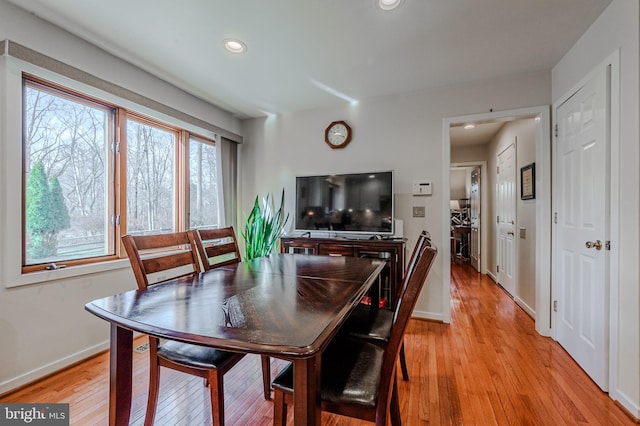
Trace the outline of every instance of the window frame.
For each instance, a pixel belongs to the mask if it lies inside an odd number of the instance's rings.
[[[215,178],[218,183],[218,207],[217,211],[218,217],[218,227],[225,227],[226,225],[223,190],[222,157],[222,141],[217,141],[192,132],[185,131],[183,136],[184,150],[184,154],[182,166],[186,172],[180,176],[185,180],[183,181],[185,198],[184,200],[186,208],[183,222],[186,229],[198,229],[199,227],[191,228],[191,208],[190,204],[191,190],[191,178],[190,155],[191,144],[192,140],[197,143],[214,147],[217,151],[216,156],[216,161],[217,165]],[[211,225],[205,225],[200,228],[208,227]]]
[[[23,103],[22,108],[22,166],[22,187],[21,200],[22,212],[26,211],[26,132],[25,125],[26,105],[25,101],[27,85],[50,94],[69,100],[82,103],[86,105],[92,105],[98,108],[112,111],[109,139],[111,144],[115,144],[117,136],[117,121],[118,107],[111,103],[102,101],[91,96],[85,95],[75,90],[63,87],[59,84],[54,83],[24,72],[22,78]],[[116,242],[120,237],[118,225],[108,226],[109,234],[106,238],[108,242],[110,254],[83,258],[63,260],[64,268],[120,259],[119,246]],[[113,190],[117,184],[115,172],[116,154],[112,148],[105,170],[109,173],[109,188],[105,188],[109,193],[107,210],[112,212],[112,216],[117,217],[116,204],[116,195]],[[41,271],[53,262],[45,262],[26,265],[26,215],[21,213],[21,229],[22,233],[21,246],[22,260],[21,265],[22,273],[26,274]]]
[[[5,144],[0,148],[0,153],[8,179],[0,179],[3,194],[0,198],[0,207],[7,211],[6,220],[0,229],[7,235],[0,249],[2,276],[6,288],[130,267],[121,241],[126,225],[126,160],[122,154],[123,131],[126,133],[126,123],[122,120],[129,115],[148,121],[154,126],[170,128],[177,131],[178,138],[174,152],[176,191],[175,227],[180,231],[188,229],[189,190],[188,149],[190,135],[209,142],[220,150],[220,137],[216,133],[101,90],[97,88],[9,56],[0,57],[0,71],[4,72],[4,78],[0,82],[0,99],[5,110],[0,112],[0,127],[6,125],[5,140],[19,140],[18,147]],[[115,108],[115,143],[121,149],[109,158],[109,171],[113,170],[114,190],[113,205],[116,216],[120,218],[120,223],[111,228],[113,233],[114,254],[59,261],[67,267],[54,270],[45,270],[44,266],[50,264],[25,265],[24,252],[26,227],[25,220],[25,181],[24,177],[25,157],[24,100],[25,78],[55,92],[56,96],[67,93],[87,101]],[[19,192],[7,180],[19,177],[21,183]],[[12,229],[11,223],[21,223],[18,230]],[[217,197],[222,197],[222,183]],[[123,192],[117,188],[125,188]]]
[[[167,132],[173,133],[175,137],[173,173],[173,200],[175,208],[172,222],[174,232],[183,231],[180,220],[185,215],[182,211],[183,204],[183,200],[188,198],[183,197],[184,189],[182,182],[181,173],[184,173],[184,169],[181,165],[183,152],[184,148],[182,148],[184,136],[184,130],[157,121],[132,111],[126,110],[123,113],[124,121],[120,122],[120,131],[119,154],[122,173],[120,178],[123,183],[119,192],[120,200],[120,205],[125,207],[119,213],[121,231],[128,232],[127,221],[128,214],[127,205],[128,179],[127,181],[128,165],[128,146],[127,131],[128,121],[131,119],[141,124],[160,129]]]

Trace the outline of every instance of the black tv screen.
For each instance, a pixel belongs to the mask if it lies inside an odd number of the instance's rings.
[[[389,171],[379,172],[343,174],[308,176],[301,176],[296,178],[296,206],[295,229],[299,231],[330,231],[350,233],[384,234],[388,235],[393,234],[394,207],[393,202],[393,172]]]

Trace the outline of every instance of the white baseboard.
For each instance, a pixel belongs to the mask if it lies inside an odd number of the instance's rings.
[[[491,279],[496,283],[498,282],[497,278],[491,271],[487,271],[487,276]]]
[[[434,320],[435,321],[444,322],[444,318],[443,314],[430,312],[414,310],[412,317],[420,319]]]
[[[0,383],[0,395],[7,393],[19,387],[34,381],[64,368],[77,362],[92,356],[109,348],[109,340],[98,344],[60,359]]]
[[[526,303],[520,298],[516,296],[514,299],[515,303],[523,309],[529,316],[535,320],[536,316],[535,310]]]
[[[633,401],[626,395],[618,390],[614,391],[615,392],[610,392],[609,396],[617,402],[621,406],[625,409],[633,416],[636,418],[636,423],[640,416],[640,407],[637,403]]]

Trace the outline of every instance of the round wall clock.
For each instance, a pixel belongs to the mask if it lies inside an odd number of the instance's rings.
[[[351,140],[352,134],[351,127],[344,121],[334,121],[326,128],[325,133],[325,142],[333,149],[344,148]]]

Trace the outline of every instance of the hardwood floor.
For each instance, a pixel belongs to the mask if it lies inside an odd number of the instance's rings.
[[[452,266],[452,323],[448,324],[411,319],[405,339],[410,378],[409,382],[398,381],[403,424],[410,425],[587,425],[629,425],[634,423],[609,397],[598,388],[557,343],[536,334],[533,322],[500,287],[465,264]],[[0,402],[70,402],[71,425],[105,425],[108,419],[108,354],[102,354],[13,393],[0,397]],[[270,425],[272,418],[272,403],[262,398],[260,358],[249,354],[225,376],[226,421],[228,425]],[[208,391],[199,378],[163,369],[156,424],[167,425],[197,425],[210,423]],[[148,378],[148,353],[136,354],[134,358],[134,397],[131,420],[136,425],[143,424]],[[322,425],[352,426],[370,424],[323,412]],[[282,361],[272,360],[272,374],[278,371],[285,365]]]

